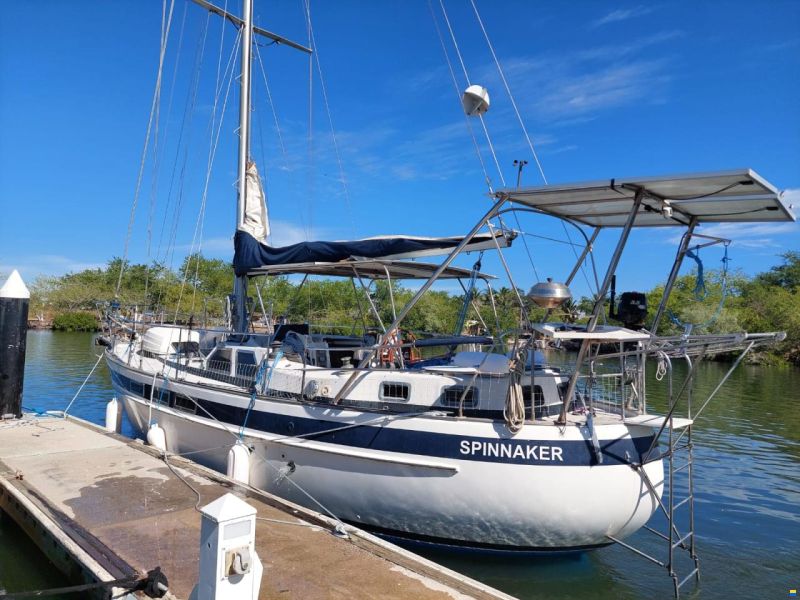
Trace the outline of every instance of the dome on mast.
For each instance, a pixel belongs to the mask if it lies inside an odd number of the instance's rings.
[[[464,92],[462,98],[462,104],[464,111],[467,116],[472,116],[481,115],[488,111],[490,105],[490,101],[488,91],[485,87],[478,85],[470,85]]]

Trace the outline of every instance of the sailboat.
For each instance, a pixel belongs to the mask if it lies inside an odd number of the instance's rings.
[[[225,331],[162,325],[136,329],[136,335],[117,335],[105,353],[114,388],[136,430],[171,453],[191,453],[193,458],[257,487],[392,539],[483,550],[518,552],[586,550],[624,541],[660,511],[667,515],[669,553],[686,549],[697,570],[693,524],[679,534],[675,513],[682,502],[693,512],[693,494],[681,502],[671,482],[679,470],[675,457],[687,451],[691,478],[691,434],[699,403],[691,398],[692,371],[703,357],[722,351],[743,353],[781,338],[779,333],[660,337],[657,332],[682,261],[694,244],[712,245],[727,242],[695,232],[704,223],[782,222],[796,218],[774,186],[749,169],[687,175],[624,178],[496,191],[491,206],[464,236],[437,238],[390,236],[347,241],[308,241],[284,247],[267,246],[264,201],[249,151],[250,53],[253,32],[251,0],[244,0],[240,25],[242,57],[237,222],[234,244],[235,297],[231,328]],[[492,281],[489,274],[453,266],[456,257],[478,250],[502,252],[514,239],[496,220],[513,211],[533,212],[561,220],[585,238],[584,248],[564,282],[539,282],[521,302],[519,328],[504,332],[413,337],[404,327],[404,319],[435,282],[448,278],[478,284]],[[252,332],[245,296],[250,278],[293,275],[349,278],[359,282],[415,280],[420,288],[405,306],[392,308],[393,321],[359,335],[330,334],[310,323],[279,322],[267,333]],[[607,296],[632,229],[668,226],[684,232],[655,318],[644,327],[645,307],[627,306],[623,325],[602,324]],[[571,296],[568,287],[591,252],[601,230],[620,231],[587,324],[533,323],[527,318],[526,301],[552,309]],[[574,341],[580,349],[572,365],[551,366],[535,346],[536,340]],[[650,414],[644,377],[648,363],[658,368],[668,401],[666,415]],[[687,381],[673,384],[672,361],[689,361]],[[379,322],[381,318],[368,293],[366,298]]]

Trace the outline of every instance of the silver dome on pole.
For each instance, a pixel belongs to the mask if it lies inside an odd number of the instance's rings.
[[[547,282],[539,282],[534,285],[528,293],[528,297],[541,307],[550,309],[559,307],[567,300],[572,298],[571,292],[567,286],[561,283],[553,282],[551,278],[547,278]]]

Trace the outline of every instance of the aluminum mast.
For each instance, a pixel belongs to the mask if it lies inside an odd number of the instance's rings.
[[[238,183],[236,230],[242,229],[244,218],[246,191],[246,170],[250,147],[251,71],[251,57],[253,26],[253,0],[243,0],[242,5],[241,63],[239,117]],[[232,323],[234,331],[245,333],[248,329],[247,301],[247,275],[235,277]]]

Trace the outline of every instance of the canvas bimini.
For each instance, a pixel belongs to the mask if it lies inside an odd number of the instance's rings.
[[[236,285],[231,328],[205,331],[192,327],[146,326],[111,315],[128,333],[115,336],[105,354],[116,392],[136,430],[173,453],[192,453],[193,458],[270,492],[380,534],[422,542],[495,551],[553,551],[590,549],[625,540],[659,511],[667,517],[665,559],[652,559],[667,568],[677,588],[698,571],[694,541],[691,437],[694,420],[707,404],[692,398],[693,373],[702,358],[715,352],[740,350],[739,359],[753,347],[780,339],[780,333],[658,337],[659,324],[683,259],[692,247],[725,242],[695,232],[703,224],[789,221],[796,218],[773,186],[748,169],[698,175],[618,179],[497,191],[489,209],[463,238],[393,236],[343,242],[305,242],[282,248],[266,245],[267,223],[257,173],[249,161],[249,79],[253,4],[245,0],[241,28],[242,60],[238,199],[234,265]],[[492,279],[479,270],[454,267],[457,257],[475,251],[503,253],[514,237],[501,218],[512,210],[553,216],[584,237],[583,250],[562,283],[540,282],[526,298],[514,281],[506,260],[501,260],[519,305],[519,324],[507,331],[488,320],[477,334],[464,333],[464,316],[471,312],[474,286]],[[314,323],[279,322],[262,335],[252,331],[245,294],[251,277],[292,275],[350,278],[368,292],[374,281],[416,280],[423,283],[405,306],[391,306],[391,323],[384,322],[371,294],[364,296],[378,329],[329,332]],[[602,324],[606,298],[632,229],[642,227],[673,227],[684,231],[656,316],[641,329]],[[554,309],[569,296],[568,286],[592,253],[600,230],[619,231],[612,257],[598,284],[588,322],[582,326],[530,321],[530,301]],[[467,282],[458,330],[434,335],[407,331],[404,320],[435,282],[445,278]],[[551,366],[534,347],[538,340],[571,341],[580,347],[572,364]],[[657,370],[668,401],[665,415],[649,413],[644,379],[648,363]],[[679,499],[672,481],[680,471],[689,477],[688,496]],[[677,359],[690,363],[684,381],[672,382],[672,362]],[[687,574],[678,575],[675,552],[682,552],[691,562]],[[446,257],[438,264],[415,260],[439,254]],[[682,452],[689,462],[675,463]]]

